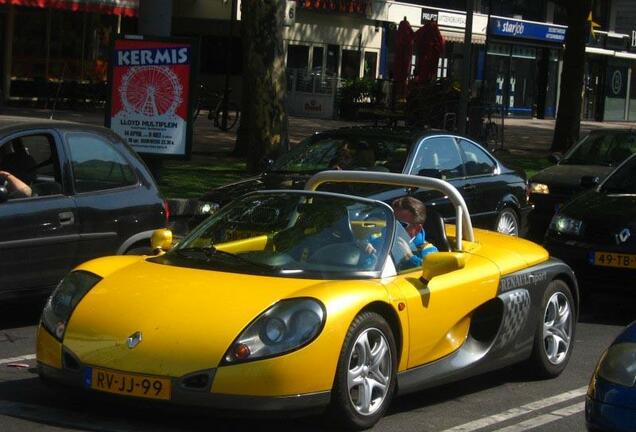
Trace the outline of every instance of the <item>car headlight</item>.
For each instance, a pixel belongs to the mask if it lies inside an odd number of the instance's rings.
[[[547,184],[531,182],[529,186],[530,190],[530,193],[539,194],[548,194],[550,193],[549,188]]]
[[[224,363],[235,363],[271,357],[292,351],[306,345],[315,339],[322,329],[326,318],[324,307],[319,301],[309,298],[297,298],[299,299],[284,300],[277,303],[264,312],[247,327],[232,344],[224,357]]]
[[[206,217],[216,212],[219,208],[219,204],[212,202],[210,202],[200,201],[197,206],[195,213],[196,216],[202,216]]]
[[[620,343],[610,347],[601,359],[597,370],[598,376],[610,382],[629,387],[636,387],[636,343]]]
[[[99,276],[83,271],[76,271],[70,273],[60,282],[47,301],[43,311],[41,321],[43,326],[58,340],[62,342],[68,321],[73,311],[78,303],[91,288],[101,280]]]
[[[555,231],[562,234],[579,235],[581,232],[583,224],[580,220],[568,217],[568,216],[557,214],[552,219],[549,228],[551,231]]]

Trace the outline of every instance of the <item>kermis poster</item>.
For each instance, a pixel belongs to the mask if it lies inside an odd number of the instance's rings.
[[[188,126],[193,46],[189,43],[173,41],[122,38],[115,40],[111,74],[111,106],[107,122],[111,129],[127,141],[138,153],[142,154],[184,157],[188,157],[191,130]]]

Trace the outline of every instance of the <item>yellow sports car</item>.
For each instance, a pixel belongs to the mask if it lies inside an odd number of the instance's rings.
[[[60,283],[45,306],[38,332],[37,353],[39,375],[48,381],[78,386],[90,391],[194,405],[233,409],[267,410],[327,408],[333,419],[352,429],[371,428],[385,412],[393,397],[526,360],[541,376],[556,376],[565,368],[573,348],[578,299],[577,281],[569,267],[532,242],[473,228],[462,197],[448,182],[431,178],[375,172],[329,171],[312,176],[304,190],[259,191],[245,196],[210,217],[171,250],[169,232],[156,231],[152,244],[164,248],[154,256],[115,256],[90,261],[73,270]],[[436,189],[445,194],[456,208],[455,225],[447,224],[430,208],[424,230],[439,251],[427,255],[420,266],[413,267],[404,246],[411,239],[387,204],[355,196],[315,191],[322,183],[361,182]]]

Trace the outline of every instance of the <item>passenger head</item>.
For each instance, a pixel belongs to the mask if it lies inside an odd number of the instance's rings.
[[[426,206],[419,200],[411,196],[407,196],[393,200],[392,205],[396,219],[409,225],[418,224],[423,224],[426,219]]]

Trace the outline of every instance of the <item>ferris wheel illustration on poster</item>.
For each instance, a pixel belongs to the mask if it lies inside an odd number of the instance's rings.
[[[176,74],[168,68],[156,66],[132,67],[123,77],[119,91],[122,103],[126,112],[151,117],[166,116],[173,117],[177,108],[182,101],[182,86]]]

